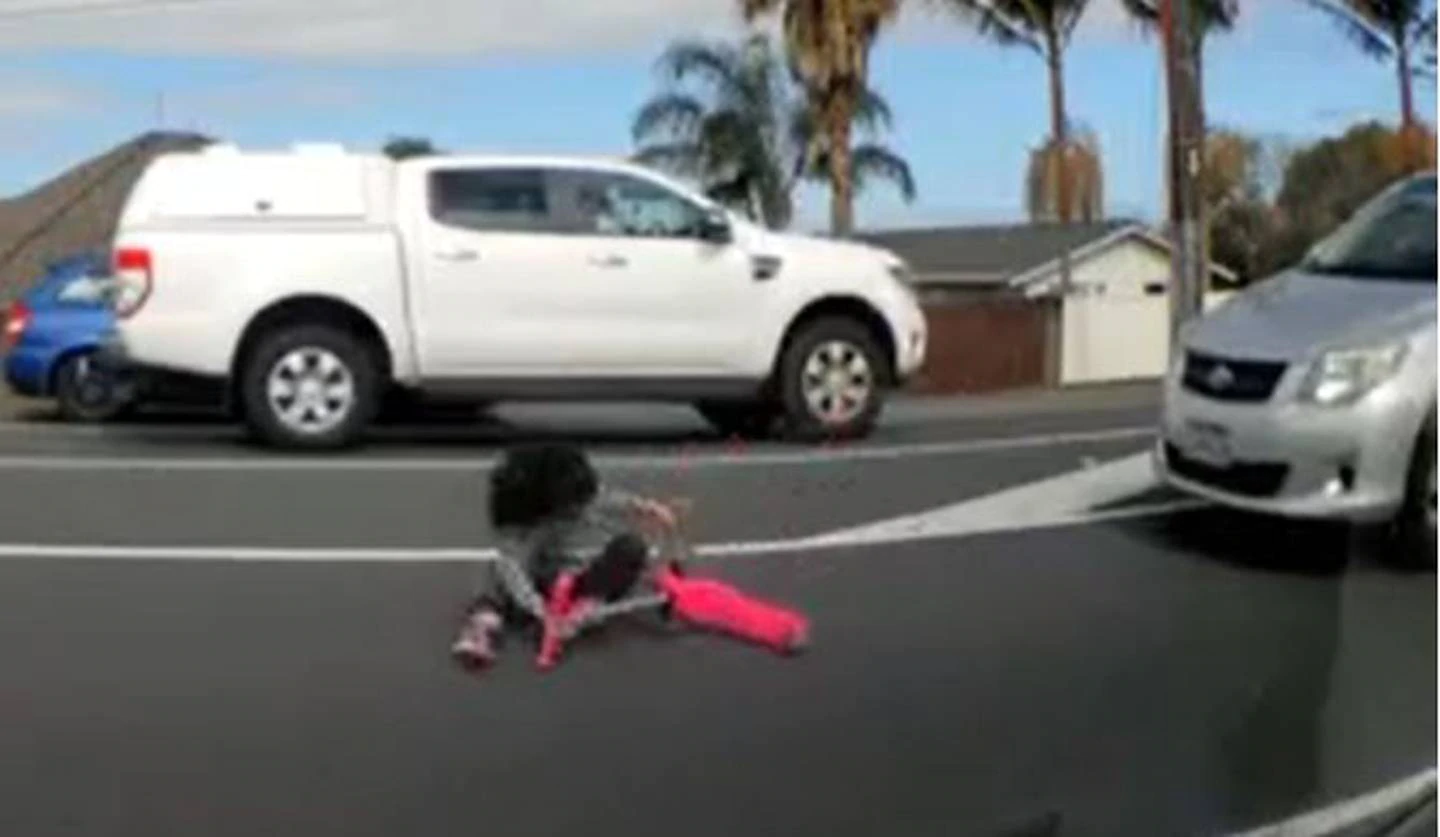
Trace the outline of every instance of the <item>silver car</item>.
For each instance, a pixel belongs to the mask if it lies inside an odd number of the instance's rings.
[[[1297,268],[1246,289],[1186,328],[1165,383],[1162,429],[1154,458],[1161,479],[1178,489],[1228,506],[1287,517],[1395,524],[1399,557],[1433,566],[1436,556],[1436,177],[1432,174],[1409,178],[1385,190],[1315,248]]]

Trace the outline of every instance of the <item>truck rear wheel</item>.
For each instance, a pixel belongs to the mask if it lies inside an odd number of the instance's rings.
[[[283,448],[328,449],[344,447],[356,443],[376,414],[379,398],[378,374],[375,359],[364,343],[345,330],[325,325],[300,325],[280,329],[262,338],[242,368],[240,397],[247,426],[263,441]]]
[[[784,417],[784,432],[787,437],[799,440],[847,439],[862,438],[873,430],[883,406],[884,390],[889,378],[885,364],[885,354],[865,324],[843,317],[828,317],[806,324],[788,344],[780,360],[777,381]]]

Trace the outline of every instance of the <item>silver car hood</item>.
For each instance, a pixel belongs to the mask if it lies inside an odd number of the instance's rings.
[[[1400,337],[1425,327],[1436,328],[1436,286],[1434,282],[1381,280],[1367,277],[1354,279],[1294,271],[1282,274],[1239,293],[1200,320],[1185,340],[1187,347],[1231,357],[1294,361],[1302,359],[1326,347],[1360,345]]]

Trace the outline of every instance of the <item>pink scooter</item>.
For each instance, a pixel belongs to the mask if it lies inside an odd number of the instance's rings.
[[[781,605],[751,596],[726,583],[712,579],[691,577],[681,571],[677,561],[662,564],[651,578],[657,592],[610,604],[599,605],[577,600],[574,591],[577,578],[571,574],[562,575],[552,587],[548,601],[537,665],[543,670],[551,669],[558,663],[564,644],[582,630],[620,614],[651,609],[668,609],[672,618],[695,627],[723,634],[786,654],[802,651],[809,643],[809,622],[803,615]]]

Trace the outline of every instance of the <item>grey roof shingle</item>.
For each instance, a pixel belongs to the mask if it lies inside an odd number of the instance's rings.
[[[858,235],[858,239],[893,251],[907,260],[921,282],[928,276],[943,276],[949,283],[998,284],[1009,278],[1050,262],[1067,250],[1074,251],[1128,227],[1138,226],[1136,221],[1118,219],[1096,223],[991,225],[877,231]]]
[[[28,193],[11,199],[0,199],[0,304],[20,295],[43,271],[49,261],[82,252],[97,252],[106,248],[133,184],[156,154],[194,150],[210,142],[207,138],[191,134],[155,132],[140,136],[77,165]]]

